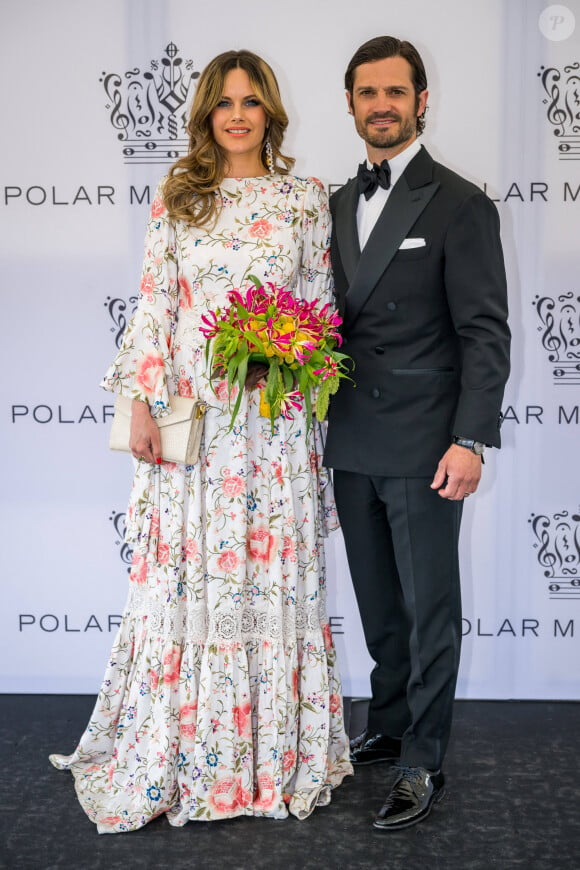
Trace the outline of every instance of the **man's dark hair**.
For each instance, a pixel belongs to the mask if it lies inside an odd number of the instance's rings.
[[[355,73],[357,67],[363,64],[398,56],[403,58],[411,65],[411,75],[417,102],[419,93],[427,88],[427,77],[422,59],[415,47],[409,42],[389,36],[381,36],[372,39],[360,46],[350,61],[345,74],[345,88],[350,94],[352,99]],[[422,134],[425,124],[424,114],[417,119],[417,135]]]

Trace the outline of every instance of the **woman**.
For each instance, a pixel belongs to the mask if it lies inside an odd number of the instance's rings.
[[[139,304],[102,386],[133,398],[131,449],[138,461],[128,513],[127,536],[134,549],[128,602],[92,719],[73,756],[50,756],[53,765],[73,771],[80,802],[101,833],[134,830],[165,811],[172,825],[244,815],[306,818],[315,806],[328,803],[331,789],[351,772],[333,644],[324,606],[325,580],[323,534],[333,511],[327,479],[321,465],[316,426],[307,431],[304,412],[295,411],[293,421],[279,417],[272,432],[270,420],[259,415],[259,369],[251,373],[234,426],[230,429],[232,394],[225,379],[207,368],[201,316],[227,304],[227,292],[250,287],[249,274],[292,290],[302,298],[330,300],[327,244],[329,216],[326,198],[318,182],[288,175],[293,162],[279,151],[287,121],[273,72],[263,60],[245,50],[218,55],[200,75],[189,123],[190,149],[159,187],[150,210]],[[200,460],[192,467],[163,462],[155,417],[168,413],[169,393],[202,397],[208,402]]]

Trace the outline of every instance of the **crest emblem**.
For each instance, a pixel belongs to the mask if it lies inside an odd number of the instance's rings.
[[[109,330],[114,334],[115,345],[120,350],[123,335],[129,318],[132,316],[136,309],[138,300],[138,296],[131,296],[128,301],[119,297],[107,297],[104,305],[113,323]],[[128,306],[131,306],[129,311],[127,314]]]
[[[532,514],[528,522],[531,524],[536,541],[533,545],[537,552],[538,563],[543,569],[544,576],[548,581],[548,591],[551,599],[569,599],[580,600],[580,514],[570,514],[565,510],[553,514],[552,516]]]
[[[143,72],[137,67],[122,74],[103,72],[101,79],[107,98],[106,108],[110,113],[110,121],[121,143],[124,162],[128,164],[156,164],[171,163],[187,152],[188,145],[186,104],[193,92],[195,80],[199,77],[199,72],[193,69],[193,60],[182,60],[175,44],[170,42],[165,50],[165,58],[150,61],[150,69]]]
[[[547,352],[555,384],[580,385],[580,297],[570,291],[561,294],[555,298],[548,296],[536,296],[533,303],[541,323],[537,330],[542,333],[542,345]]]
[[[562,71],[555,67],[541,67],[539,74],[546,95],[543,102],[547,107],[547,118],[553,129],[553,133],[558,139],[558,154],[560,160],[580,160],[580,61],[563,67]]]

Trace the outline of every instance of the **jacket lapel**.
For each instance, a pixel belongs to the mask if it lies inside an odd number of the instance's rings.
[[[350,325],[359,314],[411,228],[439,188],[439,182],[433,181],[433,161],[423,147],[393,188],[388,200],[361,254],[346,296],[345,325]],[[337,228],[337,237],[340,243],[340,235]]]
[[[334,224],[336,231],[337,242],[340,253],[340,257],[345,274],[350,286],[356,272],[359,260],[361,255],[357,229],[356,214],[358,203],[358,192],[356,178],[349,180],[343,189],[337,204]]]

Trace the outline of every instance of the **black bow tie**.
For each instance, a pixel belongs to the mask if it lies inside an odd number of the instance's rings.
[[[379,185],[387,191],[391,185],[391,170],[388,162],[385,158],[380,165],[374,163],[372,169],[369,169],[366,162],[359,165],[357,176],[358,192],[364,195],[367,202],[373,195]]]

